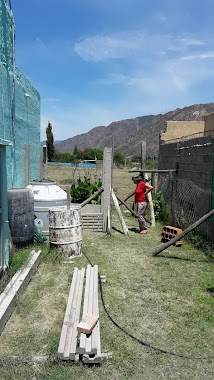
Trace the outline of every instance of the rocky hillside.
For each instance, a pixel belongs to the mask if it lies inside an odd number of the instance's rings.
[[[98,148],[102,149],[107,146],[111,147],[122,152],[129,157],[136,155],[140,155],[140,151],[141,141],[144,140],[147,142],[147,155],[153,156],[157,156],[159,143],[159,133],[165,129],[166,122],[171,120],[180,121],[185,121],[203,120],[203,116],[214,112],[214,103],[207,104],[198,104],[183,108],[182,109],[178,108],[165,114],[151,115],[144,116],[113,122],[109,125],[96,127],[86,133],[72,137],[57,144],[57,148],[61,151],[73,152],[75,145],[78,149],[93,148]]]

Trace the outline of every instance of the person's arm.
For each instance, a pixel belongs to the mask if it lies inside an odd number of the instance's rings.
[[[153,188],[153,186],[149,185],[146,181],[145,186],[146,190],[145,195],[146,197],[147,195]]]

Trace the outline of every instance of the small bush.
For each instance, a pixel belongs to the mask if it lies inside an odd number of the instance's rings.
[[[155,217],[156,220],[159,220],[163,222],[168,224],[171,223],[172,219],[172,217],[169,205],[166,202],[161,192],[157,192],[153,197],[153,202]]]
[[[71,190],[71,196],[73,200],[73,203],[81,203],[87,199],[91,196],[102,186],[102,182],[98,181],[98,182],[91,183],[91,180],[85,176],[84,175],[84,180],[78,179],[77,184],[78,185],[72,185]],[[97,204],[100,203],[100,198],[98,195],[98,197],[91,201],[91,203]]]

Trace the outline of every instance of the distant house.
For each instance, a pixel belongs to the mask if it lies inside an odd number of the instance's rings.
[[[159,188],[170,203],[177,225],[184,228],[191,224],[214,208],[214,113],[205,116],[203,121],[173,121],[167,122],[165,131],[160,134],[159,157],[158,169],[162,170],[171,169],[175,170],[170,184],[168,178],[163,175],[159,175]],[[214,218],[204,223],[198,230],[214,242]]]
[[[0,105],[0,170],[1,174],[0,193],[0,224],[1,228],[0,235],[2,238],[0,241],[0,269],[8,266],[8,225],[7,188],[24,188],[31,180],[39,178],[40,160],[40,95],[19,69],[15,65],[15,32],[14,19],[11,11],[5,0],[0,0],[0,94],[1,98]]]

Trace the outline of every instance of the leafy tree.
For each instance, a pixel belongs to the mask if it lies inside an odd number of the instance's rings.
[[[94,151],[94,157],[95,155],[98,160],[102,160],[103,158],[103,151],[101,149],[95,148]]]
[[[55,149],[54,154],[54,161],[57,162],[64,162],[71,163],[75,161],[75,159],[74,155],[67,152],[60,152],[59,150]]]
[[[83,154],[83,158],[86,160],[94,160],[96,156],[96,159],[101,160],[102,160],[103,156],[103,154],[102,150],[95,148],[96,149],[90,148],[86,148],[85,150],[84,148]]]
[[[123,154],[124,153],[119,152],[115,152],[113,158],[113,160],[116,166],[120,166],[125,164],[125,158]]]
[[[48,122],[48,127],[46,129],[46,133],[47,141],[46,139],[47,149],[48,161],[51,162],[53,161],[54,153],[54,138],[52,130],[52,126],[50,122]]]
[[[79,148],[78,150],[77,145],[75,145],[73,153],[74,156],[78,157],[79,153]]]

